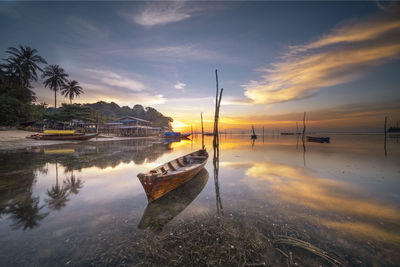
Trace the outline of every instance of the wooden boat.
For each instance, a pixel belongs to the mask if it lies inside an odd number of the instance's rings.
[[[165,132],[164,135],[166,138],[187,138],[192,134],[188,133],[190,134],[183,134],[179,132]]]
[[[148,204],[143,214],[140,222],[138,226],[139,229],[146,229],[148,228],[156,232],[161,231],[164,225],[165,225],[183,211],[201,192],[207,183],[209,176],[209,174],[205,168],[202,168],[197,175],[196,175],[190,180],[156,200]]]
[[[387,131],[387,133],[400,133],[400,128],[398,127],[390,127]]]
[[[330,142],[330,137],[320,137],[306,136],[307,140],[307,141],[312,142],[328,143]]]
[[[32,139],[39,140],[60,140],[73,141],[78,140],[76,141],[83,140],[88,140],[97,136],[98,135],[97,133],[89,134],[79,133],[75,133],[73,130],[72,133],[46,133],[46,131],[42,134],[38,133],[27,137]]]
[[[252,130],[253,134],[251,135],[251,139],[255,140],[256,138],[257,140],[257,136],[255,132],[254,126],[252,126]]]
[[[151,202],[157,199],[194,177],[205,165],[209,156],[205,149],[202,149],[173,160],[155,168],[146,173],[139,173],[138,177],[145,191],[149,202]]]

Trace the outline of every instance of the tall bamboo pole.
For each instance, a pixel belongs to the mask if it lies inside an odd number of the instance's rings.
[[[305,135],[306,127],[306,121],[305,123],[306,119],[306,112],[304,112],[303,123],[303,135]]]
[[[204,143],[204,131],[203,124],[203,120],[202,111],[201,114],[201,126],[202,140],[202,149],[204,149],[205,148]]]
[[[387,130],[387,116],[385,116],[384,128],[384,132],[385,138],[386,140]]]
[[[384,129],[384,148],[385,156],[387,156],[387,150],[386,146],[387,138],[387,116],[385,116]]]

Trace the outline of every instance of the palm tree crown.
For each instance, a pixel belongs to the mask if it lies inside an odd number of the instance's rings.
[[[84,93],[83,90],[83,89],[78,83],[76,80],[71,80],[73,81],[68,81],[64,86],[61,92],[65,97],[69,97],[71,105],[72,103],[72,99],[74,99],[74,97],[79,96],[79,95]]]
[[[51,88],[49,89],[55,92],[55,109],[56,107],[56,93],[62,88],[63,88],[68,81],[67,78],[69,75],[65,73],[63,68],[59,67],[59,65],[50,65],[46,67],[45,67],[44,71],[42,75],[42,78],[47,78],[43,83],[45,86]]]
[[[18,77],[21,84],[24,86],[30,87],[30,81],[32,80],[37,81],[37,70],[42,71],[38,64],[47,64],[46,60],[36,53],[39,52],[35,49],[30,48],[32,47],[19,45],[18,49],[14,47],[9,47],[6,53],[10,54],[10,57],[6,59],[7,64],[6,66],[9,73]]]

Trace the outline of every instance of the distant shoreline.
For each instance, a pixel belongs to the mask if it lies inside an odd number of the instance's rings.
[[[28,148],[30,147],[43,146],[53,145],[60,144],[73,144],[82,143],[82,141],[60,141],[40,140],[27,139],[26,136],[32,135],[31,131],[18,130],[14,129],[12,130],[0,130],[0,151],[10,151]],[[140,139],[159,139],[155,136],[147,137],[119,137],[113,136],[101,137],[104,135],[100,135],[100,137],[87,141],[83,141],[84,143],[93,142],[102,142],[123,140]]]

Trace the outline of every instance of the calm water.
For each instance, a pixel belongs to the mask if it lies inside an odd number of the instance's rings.
[[[48,146],[0,153],[0,266],[119,265],[257,265],[286,266],[290,264],[318,266],[329,266],[333,263],[354,266],[400,266],[400,163],[400,144],[398,139],[388,139],[386,156],[382,136],[357,136],[331,135],[331,144],[303,143],[296,136],[259,138],[254,144],[245,136],[223,136],[220,141],[219,169],[214,168],[211,140],[208,136],[206,142],[210,157],[205,169],[187,184],[149,206],[143,189],[136,175],[172,159],[200,148],[201,140],[167,143],[163,140],[130,140]]]

